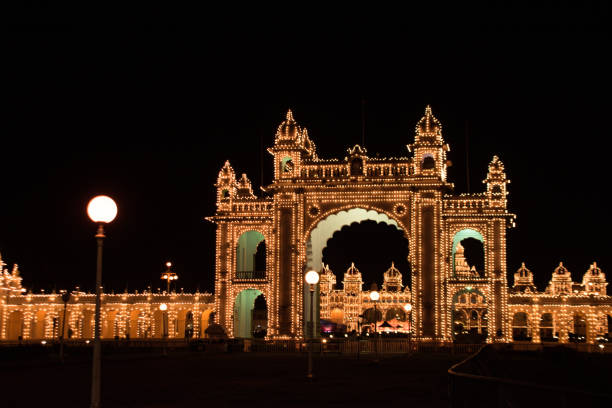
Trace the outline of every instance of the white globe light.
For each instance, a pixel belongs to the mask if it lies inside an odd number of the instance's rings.
[[[316,271],[312,270],[308,272],[307,272],[305,276],[305,279],[307,283],[313,285],[319,282],[319,275]]]
[[[163,303],[161,305],[160,303],[159,309],[162,311],[166,311],[168,307],[167,304]]]
[[[373,301],[378,301],[380,297],[380,296],[379,292],[375,291],[371,291],[373,292],[370,292],[370,299]]]
[[[107,196],[101,195],[102,196],[97,196],[90,200],[87,207],[87,211],[88,215],[92,221],[99,223],[109,223],[114,220],[117,214],[117,206],[115,202],[111,198]]]
[[[410,312],[412,309],[412,305],[410,304],[406,304],[405,303],[404,308],[406,312]]]

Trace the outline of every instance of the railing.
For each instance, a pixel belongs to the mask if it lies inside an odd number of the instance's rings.
[[[264,270],[262,271],[236,271],[236,276],[235,274],[236,279],[248,280],[257,279],[265,279],[266,277],[266,271]]]
[[[596,393],[576,389],[539,384],[531,382],[497,377],[493,375],[491,367],[495,366],[495,362],[489,357],[496,350],[492,344],[482,347],[478,352],[448,369],[449,379],[449,391],[450,407],[467,407],[476,408],[485,407],[489,408],[494,407],[568,407],[572,406],[607,407],[612,406],[612,395]]]

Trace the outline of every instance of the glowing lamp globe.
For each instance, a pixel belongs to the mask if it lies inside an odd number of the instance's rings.
[[[87,213],[91,220],[97,223],[109,223],[114,220],[117,214],[117,207],[115,202],[110,197],[101,195],[103,196],[97,196],[90,200],[87,207]]]
[[[373,301],[378,301],[380,297],[380,296],[379,292],[375,291],[371,291],[373,292],[370,292],[370,299]]]
[[[410,304],[406,304],[405,303],[404,308],[406,312],[410,312],[412,309],[412,305]]]
[[[319,275],[316,271],[312,270],[306,273],[305,278],[306,282],[311,285],[318,283],[319,279]]]
[[[172,263],[171,262],[167,262],[166,265],[169,269],[172,265]]]
[[[162,311],[166,311],[168,307],[167,304],[163,303],[161,305],[160,303],[159,309]]]

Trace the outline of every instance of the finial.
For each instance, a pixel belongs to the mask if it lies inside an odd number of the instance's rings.
[[[286,116],[286,120],[289,121],[294,121],[293,114],[292,115],[292,110],[290,109],[288,109]]]

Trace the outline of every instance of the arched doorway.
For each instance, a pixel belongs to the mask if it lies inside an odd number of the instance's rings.
[[[554,326],[553,317],[552,313],[542,313],[540,321],[540,341],[554,341]]]
[[[204,311],[203,311],[201,315],[200,322],[200,337],[204,338],[205,337],[206,337],[205,331],[212,322],[212,317],[214,316],[213,311],[212,309],[208,309]]]
[[[238,240],[236,250],[236,279],[264,279],[266,268],[266,248],[264,235],[257,231],[251,230],[241,234]]]
[[[264,338],[267,334],[267,303],[263,294],[258,296],[255,300],[252,315],[252,331],[253,337],[258,338]]]
[[[527,313],[523,312],[518,312],[513,315],[512,326],[513,340],[524,341],[531,340],[531,337],[529,335],[529,326],[528,317]]]
[[[18,340],[22,336],[23,328],[23,315],[21,311],[14,311],[9,314],[7,325],[7,340]]]
[[[573,316],[573,333],[570,333],[570,341],[575,342],[581,343],[587,341],[587,321],[585,315],[581,313],[576,312]]]
[[[406,279],[410,277],[408,258],[408,242],[404,230],[397,221],[384,212],[356,207],[337,211],[328,215],[317,223],[310,232],[306,244],[306,252],[307,270],[321,271],[324,257],[333,269],[344,271],[351,262],[358,262],[359,268],[367,278],[382,282],[384,272],[393,261]],[[338,235],[357,236],[363,230],[375,230],[389,238],[388,234],[395,232],[400,241],[391,240],[392,243],[401,246],[404,252],[397,257],[387,256],[389,248],[383,247],[378,252],[374,247],[375,242],[380,244],[381,240],[374,239],[366,233],[349,248],[340,240],[334,240]],[[320,333],[320,307],[319,292],[318,287],[313,296],[313,311],[315,316],[316,334]],[[303,284],[304,317],[310,312],[310,295],[308,286]],[[335,260],[328,262],[327,258],[334,252],[343,254],[344,260],[341,255]],[[405,212],[406,208],[402,206],[401,211]],[[304,326],[304,334],[308,327]]]
[[[35,315],[35,320],[32,329],[32,339],[41,339],[45,338],[46,314],[47,314],[46,310],[38,310]]]
[[[452,260],[452,272],[455,277],[464,278],[477,277],[484,277],[485,262],[484,239],[480,232],[473,229],[463,229],[455,234],[453,238],[451,254]],[[468,269],[462,268],[463,260]]]
[[[233,333],[235,338],[252,338],[253,322],[253,312],[255,305],[255,299],[264,293],[256,289],[245,289],[238,294],[234,303],[234,328]]]

